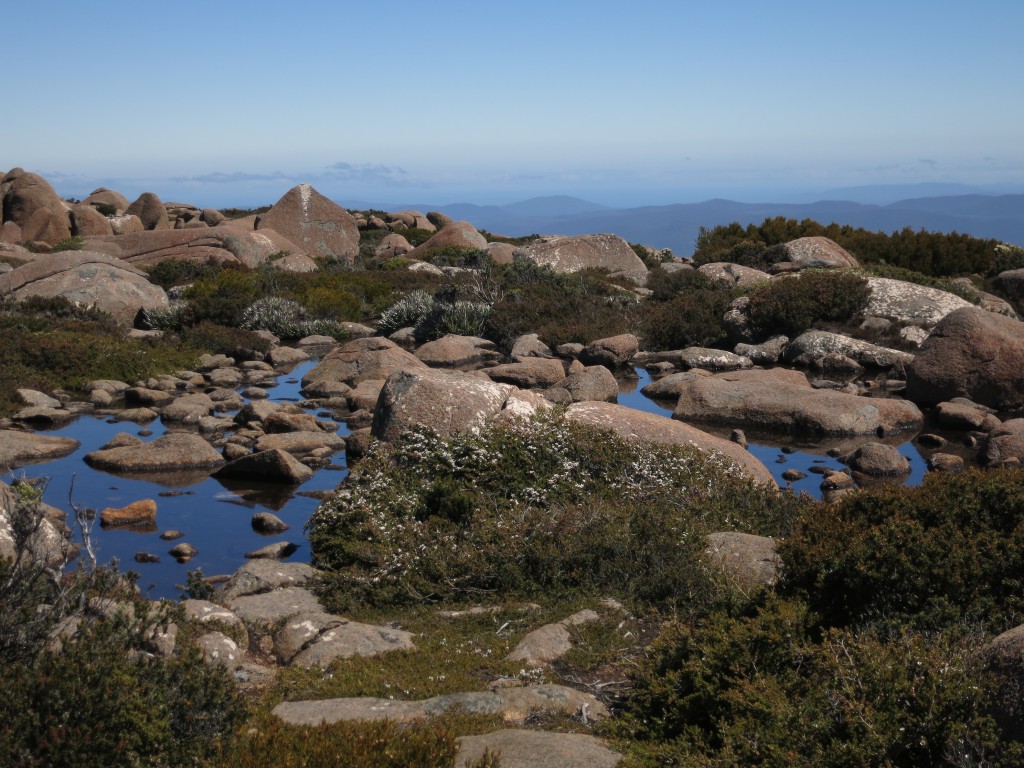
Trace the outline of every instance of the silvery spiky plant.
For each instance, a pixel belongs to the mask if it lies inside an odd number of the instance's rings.
[[[187,306],[187,302],[180,300],[171,300],[167,307],[156,307],[143,310],[143,322],[149,329],[168,330],[176,330],[180,328],[182,314]]]
[[[338,339],[347,336],[344,328],[336,321],[310,318],[305,308],[296,301],[276,296],[260,298],[245,310],[241,323],[241,327],[252,330],[267,330],[281,338],[294,339],[312,335],[326,335]]]
[[[434,310],[434,299],[430,294],[422,290],[416,290],[395,304],[383,313],[378,323],[378,330],[382,335],[387,336],[402,328],[415,327]]]

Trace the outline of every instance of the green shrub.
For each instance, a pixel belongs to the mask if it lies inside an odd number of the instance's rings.
[[[220,271],[209,277],[196,280],[185,292],[183,297],[188,303],[188,310],[182,315],[186,324],[193,325],[206,321],[225,326],[238,327],[246,308],[266,294],[252,271],[232,269]]]
[[[166,259],[145,268],[151,282],[166,289],[176,286],[187,284],[199,279],[211,279],[226,267],[224,267],[210,263],[204,260],[192,259]]]
[[[715,286],[709,278],[695,269],[682,269],[671,272],[658,268],[649,270],[646,286],[653,293],[648,297],[650,301],[661,302],[668,301],[682,294],[688,294],[700,291],[714,290]]]
[[[790,766],[818,767],[1016,765],[1023,755],[1020,744],[1008,741],[987,713],[989,686],[970,638],[951,634],[927,634],[904,630],[882,635],[872,630],[833,630],[816,639],[809,633],[806,609],[799,603],[772,599],[736,614],[717,613],[692,625],[677,625],[659,639],[638,672],[629,710],[618,727],[619,734],[636,740],[634,747],[651,765]]]
[[[1024,248],[1014,245],[1000,243],[994,247],[994,256],[987,272],[988,277],[992,277],[1002,272],[1024,268]]]
[[[474,248],[451,245],[434,247],[422,254],[422,259],[438,266],[449,266],[462,268],[479,269],[489,265],[490,257],[487,251]]]
[[[802,520],[780,551],[786,564],[786,590],[805,598],[826,626],[844,626],[866,622],[904,622],[929,630],[960,622],[981,622],[989,631],[1000,632],[1024,621],[1024,472],[1011,470],[983,473],[976,470],[957,475],[929,473],[921,486],[912,488],[880,487],[863,490],[846,498],[826,515],[812,515]]]
[[[723,459],[688,448],[646,446],[626,442],[609,433],[557,420],[540,420],[487,427],[480,432],[441,440],[423,428],[411,432],[393,449],[376,448],[363,458],[333,499],[324,502],[307,523],[315,564],[333,571],[325,597],[340,611],[361,603],[379,606],[425,599],[456,599],[482,590],[536,595],[557,590],[610,591],[632,599],[698,610],[712,598],[714,581],[702,564],[703,534],[722,528],[781,533],[789,526],[801,501],[759,488],[734,476],[736,470]]]
[[[436,234],[435,232],[423,229],[415,228],[400,228],[395,228],[394,232],[403,236],[414,248],[424,243]]]
[[[723,317],[736,295],[736,291],[722,290],[696,290],[662,302],[648,303],[642,320],[641,333],[644,343],[644,348],[653,351],[682,349],[691,346],[714,347],[727,341],[727,333],[723,321]]]
[[[185,346],[215,354],[223,354],[240,359],[249,359],[249,352],[253,351],[264,354],[270,351],[271,343],[266,339],[250,330],[221,326],[206,322],[182,328],[178,335]]]
[[[820,323],[850,323],[864,308],[872,290],[863,277],[847,271],[831,270],[827,271],[805,270],[797,275],[787,276],[755,286],[750,293],[749,313],[756,333],[763,338],[781,334],[793,337]]]

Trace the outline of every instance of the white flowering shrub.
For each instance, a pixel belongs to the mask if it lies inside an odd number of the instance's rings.
[[[240,324],[242,328],[250,330],[266,330],[283,339],[296,339],[312,335],[324,335],[343,340],[348,334],[339,323],[331,320],[311,318],[305,308],[299,302],[276,296],[269,296],[257,300],[245,310]]]
[[[533,594],[551,590],[602,590],[645,601],[664,603],[704,599],[713,585],[702,564],[703,536],[712,531],[734,529],[778,536],[791,524],[800,501],[742,479],[727,458],[684,447],[629,443],[610,433],[548,416],[533,420],[491,425],[480,432],[442,439],[423,428],[409,432],[397,446],[375,445],[330,500],[323,502],[307,525],[316,565],[331,572],[328,600],[339,610],[363,603],[385,605],[413,600],[459,598],[482,591]]]

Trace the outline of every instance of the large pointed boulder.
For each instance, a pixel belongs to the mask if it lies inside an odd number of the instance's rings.
[[[359,232],[355,219],[345,210],[318,192],[310,184],[300,184],[290,190],[268,211],[257,218],[255,224],[257,230],[272,229],[300,247],[307,254],[351,263],[359,252]]]
[[[0,207],[2,211],[1,221],[14,223],[20,228],[22,241],[42,241],[52,245],[71,236],[71,230],[68,206],[62,201],[53,188],[43,177],[16,167],[6,174],[0,183]]]

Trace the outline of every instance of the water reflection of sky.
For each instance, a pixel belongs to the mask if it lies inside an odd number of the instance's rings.
[[[158,420],[144,426],[128,422],[112,423],[85,415],[69,425],[46,433],[78,439],[82,446],[65,458],[16,470],[16,474],[49,478],[44,501],[67,511],[72,503],[99,511],[106,507],[120,507],[143,498],[154,498],[158,504],[157,531],[144,533],[95,527],[98,555],[102,563],[116,557],[122,569],[140,573],[139,586],[148,597],[177,597],[188,570],[200,568],[205,575],[228,574],[245,562],[245,553],[279,540],[290,541],[300,548],[288,559],[307,562],[311,556],[302,528],[319,502],[299,493],[334,489],[346,475],[343,452],[335,455],[333,468],[316,471],[311,479],[297,487],[231,483],[204,476],[165,478],[161,481],[112,475],[92,469],[83,460],[84,455],[101,447],[121,431],[134,435],[149,429],[153,433],[142,438],[149,442],[167,431]],[[786,453],[781,450],[783,443],[771,444],[748,433],[750,451],[766,465],[780,485],[786,486],[781,473],[793,467],[808,476],[789,485],[796,491],[820,497],[821,475],[809,471],[815,464],[841,470],[843,465],[824,454],[830,445],[788,444]],[[638,379],[624,379],[620,385],[619,404],[670,418],[672,403],[650,400],[640,391],[651,379],[642,369]],[[279,378],[278,385],[268,390],[271,400],[281,402],[299,401],[299,379],[313,364],[307,363]],[[178,529],[186,535],[180,540],[195,545],[199,554],[186,565],[179,564],[167,552],[176,543],[159,539],[159,532]],[[262,536],[251,529],[251,516],[258,511],[271,511],[291,526],[283,535]],[[927,467],[916,447],[909,441],[898,446],[911,463],[911,473],[906,483],[919,483]],[[160,563],[137,564],[133,557],[140,551],[160,556]],[[339,424],[339,434],[349,434],[346,425]],[[729,430],[716,430],[725,437]]]
[[[150,533],[93,528],[100,562],[118,559],[121,569],[140,573],[139,586],[150,598],[177,597],[188,570],[199,568],[207,575],[231,573],[245,562],[245,553],[279,540],[289,541],[300,547],[289,559],[293,561],[309,561],[310,555],[302,527],[319,502],[297,492],[334,489],[347,472],[340,468],[317,470],[311,479],[297,487],[252,483],[238,484],[203,476],[166,478],[163,482],[115,475],[91,469],[83,460],[86,454],[101,447],[121,431],[135,436],[148,429],[154,434],[141,438],[148,442],[167,431],[159,420],[143,426],[129,422],[111,423],[87,415],[64,427],[46,434],[76,438],[82,446],[65,458],[16,470],[15,475],[49,478],[44,501],[63,510],[71,510],[69,499],[79,506],[101,510],[106,507],[119,507],[147,497],[157,501],[157,530]],[[279,379],[279,384],[268,391],[273,401],[299,401],[299,379],[312,364],[308,363]],[[258,511],[271,511],[291,527],[281,535],[263,536],[251,530],[251,516]],[[187,564],[179,564],[167,552],[178,542],[188,542],[197,548],[199,554]],[[161,562],[138,564],[133,560],[138,551],[159,555]],[[186,535],[172,543],[159,538],[160,531],[180,530]],[[344,466],[344,453],[334,455],[335,467]],[[349,429],[341,423],[338,434],[346,435]]]

